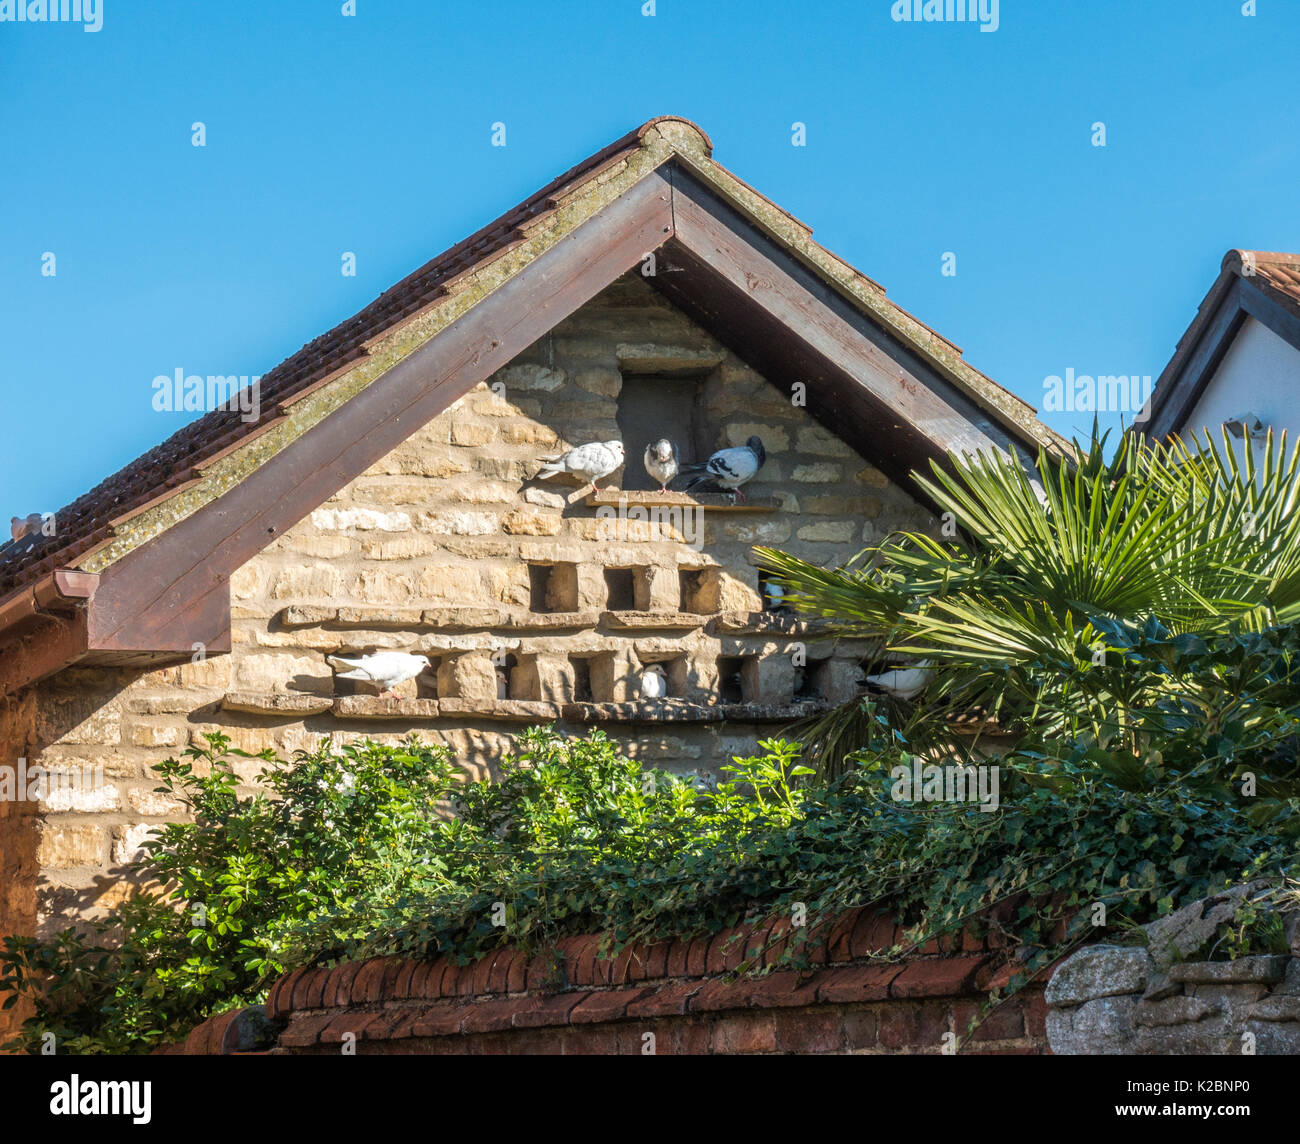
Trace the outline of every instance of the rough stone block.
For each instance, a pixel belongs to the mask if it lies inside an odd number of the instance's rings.
[[[1152,966],[1145,948],[1093,945],[1080,950],[1066,961],[1056,970],[1046,988],[1044,996],[1048,1005],[1057,1007],[1081,1004],[1093,999],[1125,994],[1141,993],[1145,989]]]

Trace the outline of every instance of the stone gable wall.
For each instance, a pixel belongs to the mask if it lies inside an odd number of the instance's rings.
[[[7,763],[22,757],[84,782],[38,804],[0,805],[0,851],[4,864],[0,930],[47,933],[104,910],[130,889],[123,870],[154,826],[180,817],[181,807],[157,792],[149,767],[219,729],[246,751],[310,749],[327,735],[395,741],[412,731],[449,745],[475,773],[492,773],[522,726],[556,719],[572,731],[601,724],[634,756],[677,771],[712,770],[780,726],[774,715],[790,712],[800,680],[790,654],[803,646],[826,700],[850,697],[867,643],[833,643],[764,617],[752,545],[773,544],[821,563],[839,562],[898,528],[930,528],[930,516],[868,462],[789,401],[790,379],[762,379],[633,274],[619,281],[390,454],[254,558],[232,578],[233,652],[162,670],[71,668],[0,705],[0,738]],[[710,449],[761,434],[769,451],[766,466],[746,492],[772,501],[770,512],[705,511],[699,549],[634,520],[615,538],[572,483],[532,481],[541,456],[572,444],[615,437],[622,378],[657,374],[699,376],[701,431]],[[345,694],[325,656],[384,648],[421,652],[438,661],[436,674],[401,686],[399,702]],[[652,710],[634,705],[638,670],[662,661],[677,694],[674,702]],[[609,620],[605,569],[630,569],[634,607]],[[717,705],[719,657],[744,689],[726,721]],[[553,566],[545,615],[539,616],[531,563]],[[512,699],[498,702],[495,652],[515,657],[508,668]],[[235,765],[251,783],[262,764],[243,760]],[[585,684],[593,703],[576,703]]]

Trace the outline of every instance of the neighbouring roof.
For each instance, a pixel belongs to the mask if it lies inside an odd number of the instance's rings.
[[[1179,341],[1174,354],[1157,381],[1144,432],[1153,437],[1163,437],[1180,430],[1206,388],[1246,318],[1252,316],[1300,350],[1300,253],[1273,252],[1233,249],[1224,254],[1219,275],[1198,308],[1197,316]]]
[[[709,173],[780,224],[826,272],[852,284],[867,299],[873,313],[928,354],[970,394],[1002,419],[1018,425],[1027,441],[1058,448],[1060,441],[1036,420],[1032,407],[963,361],[960,349],[884,298],[884,289],[810,240],[811,230],[711,160],[712,144],[697,126],[671,116],[649,121],[571,169],[508,212],[419,268],[363,309],[261,376],[261,418],[246,424],[237,410],[216,410],[199,418],[56,513],[57,531],[53,538],[36,535],[0,547],[0,599],[60,568],[77,567],[99,572],[117,553],[93,559],[110,547],[124,553],[131,545],[113,541],[135,530],[139,541],[157,535],[157,525],[139,531],[129,528],[151,509],[197,488],[214,464],[287,419],[294,404],[365,363],[376,352],[374,343],[454,296],[460,283],[524,243],[555,222],[578,193],[610,178],[640,153],[652,152],[653,167],[676,151],[689,153],[692,133],[698,138],[693,168],[713,168]],[[654,145],[666,133],[668,146]]]

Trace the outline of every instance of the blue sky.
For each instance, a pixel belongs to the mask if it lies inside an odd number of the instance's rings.
[[[688,116],[712,135],[718,160],[813,227],[818,240],[886,287],[894,300],[962,346],[969,361],[1037,406],[1048,374],[1159,374],[1230,246],[1300,251],[1300,111],[1275,66],[1281,45],[1300,43],[1300,3],[1258,0],[1255,16],[1242,15],[1242,0],[1000,0],[996,33],[968,24],[894,22],[890,0],[814,3],[657,1],[649,18],[638,0],[448,3],[358,0],[354,17],[341,14],[343,0],[195,3],[103,0],[102,28],[0,21],[0,330],[4,335],[5,448],[0,455],[0,517],[58,508],[178,428],[188,415],[154,411],[152,378],[174,372],[258,375],[577,161],[655,114]],[[1086,415],[1047,417],[1060,432],[1086,431]],[[356,277],[340,274],[342,252],[356,252]],[[507,147],[490,146],[495,121],[507,124]],[[791,146],[793,122],[806,123],[806,147]],[[193,122],[206,124],[207,146],[191,146]],[[956,277],[940,274],[943,253],[957,254]],[[1091,145],[1095,121],[1106,123],[1107,147]],[[55,253],[56,276],[41,275],[44,252]]]

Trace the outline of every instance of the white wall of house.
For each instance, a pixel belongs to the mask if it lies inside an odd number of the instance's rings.
[[[1187,439],[1194,433],[1202,436],[1207,426],[1217,444],[1221,439],[1221,425],[1248,412],[1254,414],[1277,435],[1285,428],[1290,442],[1294,442],[1300,430],[1300,351],[1252,317],[1247,317],[1211,381],[1180,429],[1180,435]]]

